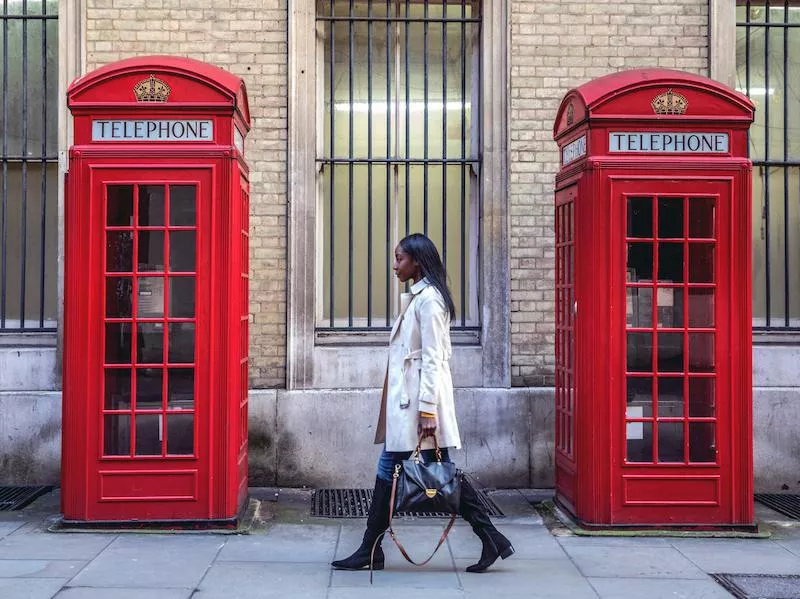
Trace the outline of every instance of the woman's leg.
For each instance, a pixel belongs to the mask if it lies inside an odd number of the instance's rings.
[[[385,560],[381,545],[383,535],[388,527],[390,498],[392,483],[392,475],[395,465],[410,456],[411,452],[388,452],[384,449],[378,461],[376,478],[365,532],[360,546],[353,554],[346,558],[332,562],[332,566],[337,569],[358,570],[369,566],[372,559],[373,569],[383,569]]]
[[[462,476],[460,504],[460,512],[462,516],[472,527],[476,535],[482,540],[482,553],[478,562],[466,568],[467,572],[479,573],[484,571],[496,561],[498,557],[505,559],[514,553],[514,549],[510,541],[495,528],[490,519],[474,488],[466,476]]]

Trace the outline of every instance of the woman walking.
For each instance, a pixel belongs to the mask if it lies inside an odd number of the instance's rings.
[[[460,448],[460,439],[455,413],[452,382],[449,361],[452,352],[449,331],[451,319],[455,318],[455,306],[448,288],[444,268],[435,245],[423,234],[413,234],[403,238],[395,249],[394,271],[400,282],[412,282],[409,293],[401,294],[401,311],[390,335],[389,356],[375,443],[385,445],[379,460],[367,526],[361,545],[347,558],[331,562],[335,569],[354,570],[368,567],[373,546],[376,542],[373,565],[374,569],[383,569],[385,560],[381,545],[382,538],[388,526],[392,475],[395,465],[410,457],[422,436],[422,457],[425,462],[435,460],[433,434],[441,447],[442,461],[449,461],[448,448]],[[515,552],[509,540],[493,526],[473,487],[463,477],[459,512],[483,543],[480,560],[467,568],[467,572],[483,572],[500,557],[505,559]]]

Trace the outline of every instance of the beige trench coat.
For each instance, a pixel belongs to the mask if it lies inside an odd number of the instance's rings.
[[[417,428],[420,411],[436,413],[438,422],[437,439],[441,447],[460,447],[461,443],[455,413],[453,388],[449,360],[452,353],[449,331],[450,317],[445,302],[436,288],[423,279],[412,286],[410,294],[403,294],[401,301],[401,312],[390,335],[388,363],[383,389],[380,414],[375,439],[375,444],[384,443],[386,451],[410,451],[415,448],[418,440]],[[426,437],[422,446],[423,450],[434,446],[432,440]]]

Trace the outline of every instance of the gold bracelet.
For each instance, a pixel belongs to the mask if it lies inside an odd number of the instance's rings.
[[[420,416],[431,418],[435,418],[437,414],[423,411],[421,411],[419,412]]]

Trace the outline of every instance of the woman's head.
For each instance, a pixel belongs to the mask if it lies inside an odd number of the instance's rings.
[[[393,267],[398,278],[403,282],[412,279],[416,282],[424,277],[439,291],[450,313],[451,319],[455,319],[455,306],[447,284],[446,274],[438,250],[430,239],[423,234],[415,233],[404,237],[398,244],[395,250],[395,261]]]

